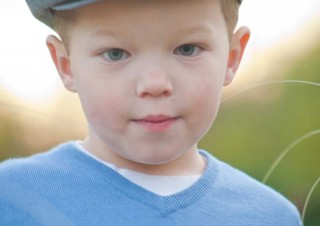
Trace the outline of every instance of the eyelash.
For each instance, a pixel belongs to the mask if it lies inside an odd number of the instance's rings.
[[[101,57],[106,60],[110,62],[115,62],[120,61],[126,59],[130,57],[130,54],[126,51],[122,49],[118,48],[110,48],[100,53]],[[113,53],[118,53],[114,56],[113,60],[110,54],[112,54]],[[119,55],[121,56],[117,56],[117,55],[121,54]]]
[[[193,57],[198,55],[199,53],[203,48],[196,44],[184,44],[178,47],[174,50],[174,54],[179,55],[186,57]],[[190,47],[192,47],[191,52],[191,53],[184,54],[181,52],[182,48],[188,48],[183,50],[186,50],[188,53],[188,49],[190,52]]]
[[[132,55],[126,51],[120,48],[112,48],[105,50],[102,52],[100,54],[103,59],[109,62],[116,62],[124,60],[130,57]],[[175,49],[174,49],[173,53],[180,56],[187,57],[193,57],[198,55],[199,53],[203,48],[196,44],[185,44],[181,45]],[[112,53],[116,53],[116,55],[112,57],[111,55]],[[184,53],[181,51],[185,51]]]

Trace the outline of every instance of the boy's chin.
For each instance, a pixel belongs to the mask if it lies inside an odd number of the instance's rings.
[[[130,157],[124,156],[126,158],[132,162],[137,164],[153,166],[160,165],[164,165],[170,163],[176,159],[179,158],[180,154],[175,153],[167,154],[169,153],[163,154],[154,154],[154,151],[152,155],[152,153],[141,154]],[[163,152],[158,152],[161,153]]]
[[[179,166],[177,165],[180,165],[175,163],[178,158],[182,155],[184,154],[178,153],[166,153],[164,154],[160,152],[160,153],[143,153],[139,152],[141,153],[135,153],[134,156],[122,156],[122,158],[126,161],[122,163],[125,164],[120,168],[125,168],[142,173],[148,174],[159,175],[169,175],[174,174],[175,170],[176,169],[172,169]]]

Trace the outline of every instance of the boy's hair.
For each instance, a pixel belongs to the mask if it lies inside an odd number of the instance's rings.
[[[239,13],[239,8],[242,1],[243,0],[219,0],[221,8],[225,21],[229,39],[231,39],[233,33],[236,27],[238,21]]]
[[[72,26],[74,26],[76,22],[76,14],[73,10],[61,11],[54,11],[53,9],[52,13],[53,19],[53,27],[56,32],[57,32],[64,44],[68,52],[69,50],[70,37],[70,33],[72,30]],[[231,38],[238,21],[238,14],[240,5],[242,1],[240,0],[219,0],[221,8],[225,21],[228,35],[230,40]]]
[[[69,52],[70,34],[72,29],[70,28],[75,25],[76,21],[76,14],[73,10],[61,11],[56,11],[52,10],[53,25],[53,29],[57,32],[65,46],[68,52]]]

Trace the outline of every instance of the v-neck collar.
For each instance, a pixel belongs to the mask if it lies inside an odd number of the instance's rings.
[[[105,185],[114,187],[117,191],[121,191],[126,196],[157,211],[160,215],[166,216],[190,205],[205,196],[208,191],[212,191],[214,188],[215,180],[219,171],[218,163],[216,159],[203,150],[199,150],[200,154],[206,158],[207,162],[206,168],[200,179],[188,188],[178,193],[167,196],[161,196],[151,192],[130,181],[102,163],[94,159],[77,149],[73,142],[65,143],[65,150],[79,161],[79,163],[86,165],[88,169],[92,169],[100,178]],[[91,177],[90,170],[88,176]]]

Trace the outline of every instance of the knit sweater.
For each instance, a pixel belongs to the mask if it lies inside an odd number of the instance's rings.
[[[228,226],[298,226],[302,225],[297,209],[280,194],[230,166],[218,160],[204,150],[200,152],[207,160],[207,166],[203,175],[195,184],[183,191],[169,196],[159,196],[131,182],[100,162],[77,150],[73,142],[69,142],[61,145],[45,153],[39,154],[26,158],[8,160],[0,164],[0,224],[8,226],[31,226],[43,225],[47,226],[100,225],[120,226],[125,225],[143,226],[150,225],[172,225],[195,226],[199,225]]]

